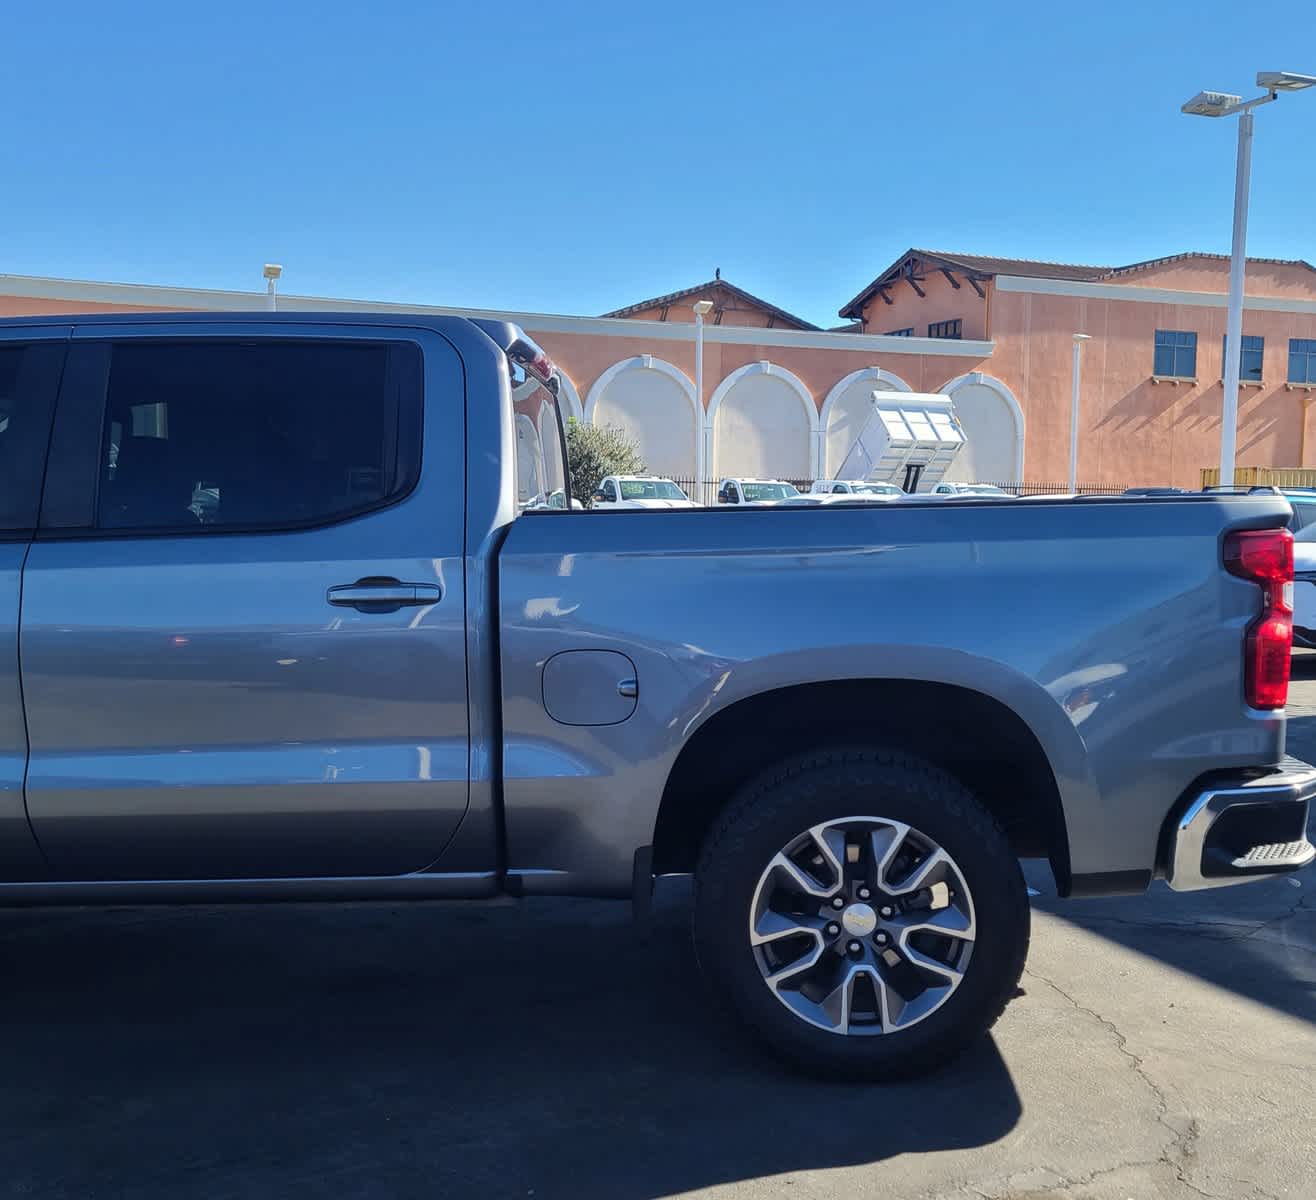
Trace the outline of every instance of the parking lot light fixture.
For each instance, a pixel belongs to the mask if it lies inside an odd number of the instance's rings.
[[[263,276],[267,282],[267,306],[270,311],[275,311],[277,306],[276,287],[277,281],[281,276],[283,268],[280,264],[266,263],[263,268]]]
[[[1183,104],[1180,110],[1186,114],[1213,117],[1239,115],[1235,192],[1227,318],[1219,482],[1223,486],[1233,486],[1236,450],[1246,235],[1254,109],[1277,99],[1280,93],[1301,90],[1316,85],[1316,76],[1280,71],[1262,71],[1256,75],[1256,85],[1267,90],[1261,95],[1248,100],[1230,93],[1202,91]]]

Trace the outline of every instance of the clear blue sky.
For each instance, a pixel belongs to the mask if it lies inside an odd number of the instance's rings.
[[[710,278],[717,265],[730,280],[820,324],[908,245],[1074,261],[1123,262],[1191,248],[1228,251],[1235,123],[1180,116],[1178,104],[1202,87],[1249,93],[1258,68],[1316,72],[1316,11],[1309,0],[1090,3],[954,0],[904,5],[733,0],[630,4],[547,0],[412,4],[266,3],[22,4],[5,11],[1,85],[0,272],[255,290],[263,261],[282,261],[287,292],[592,314]],[[1283,98],[1257,115],[1250,252],[1316,260],[1316,90]]]

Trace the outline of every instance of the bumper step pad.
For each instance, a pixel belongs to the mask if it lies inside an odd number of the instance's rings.
[[[1271,871],[1287,868],[1292,869],[1300,867],[1311,861],[1316,854],[1316,848],[1305,839],[1295,841],[1254,846],[1244,855],[1233,859],[1231,865],[1236,869],[1262,868]]]

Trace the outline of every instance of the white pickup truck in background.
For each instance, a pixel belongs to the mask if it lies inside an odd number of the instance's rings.
[[[650,509],[693,508],[697,506],[676,483],[664,477],[652,476],[605,476],[592,496],[592,507],[600,509]]]
[[[728,478],[721,481],[717,495],[718,504],[769,506],[800,500],[803,495],[792,483],[778,479]]]
[[[1011,493],[995,485],[982,483],[956,483],[943,481],[931,489],[929,495],[941,496],[1011,497]]]
[[[906,497],[907,493],[894,484],[881,482],[867,482],[862,480],[816,479],[812,484],[810,495],[834,495],[847,496],[854,499],[876,501],[895,501]]]

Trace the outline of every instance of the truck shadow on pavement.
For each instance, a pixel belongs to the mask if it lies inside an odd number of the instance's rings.
[[[0,1006],[6,1045],[0,1123],[8,1193],[26,1196],[459,1197],[603,1197],[638,1200],[799,1170],[878,1162],[896,1154],[979,1146],[1002,1138],[1020,1118],[1020,1100],[1001,1057],[989,1039],[936,1077],[883,1088],[824,1084],[789,1074],[762,1056],[714,1006],[696,971],[681,898],[660,904],[648,929],[637,934],[625,905],[587,901],[526,901],[519,904],[20,911],[0,913],[0,948],[7,968]]]
[[[1159,881],[1143,896],[1088,900],[1057,900],[1049,872],[1038,864],[1029,864],[1025,874],[1043,894],[1034,900],[1034,907],[1242,997],[1316,1024],[1316,865],[1294,876],[1193,893],[1175,893]],[[1287,734],[1287,753],[1314,763],[1316,758],[1316,654],[1301,654],[1294,657]],[[1308,836],[1316,841],[1316,812],[1312,812]]]

